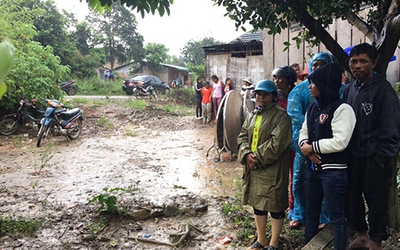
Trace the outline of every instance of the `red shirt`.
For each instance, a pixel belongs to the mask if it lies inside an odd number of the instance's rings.
[[[201,90],[202,98],[202,103],[205,103],[206,104],[211,102],[210,97],[213,90],[210,86],[207,90],[204,86]]]

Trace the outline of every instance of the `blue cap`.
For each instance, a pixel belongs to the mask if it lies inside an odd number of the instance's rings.
[[[271,81],[267,79],[266,79],[259,81],[256,86],[254,90],[255,91],[262,91],[270,93],[277,92],[277,89],[274,83]]]

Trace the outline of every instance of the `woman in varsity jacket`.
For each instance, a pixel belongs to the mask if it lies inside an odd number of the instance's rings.
[[[315,70],[309,77],[310,84],[309,87],[310,94],[317,100],[311,104],[307,110],[306,117],[300,132],[299,141],[299,146],[303,154],[310,160],[306,172],[306,210],[305,233],[305,244],[309,241],[317,234],[322,201],[325,196],[328,215],[334,230],[334,249],[341,250],[346,249],[347,237],[347,226],[345,218],[345,200],[348,183],[348,176],[347,165],[350,158],[350,154],[348,146],[350,140],[355,126],[356,120],[353,109],[340,98],[339,90],[341,87],[341,80],[342,70],[340,66],[336,64],[328,64]]]

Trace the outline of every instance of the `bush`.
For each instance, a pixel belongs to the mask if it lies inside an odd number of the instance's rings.
[[[178,103],[182,104],[183,105],[191,106],[195,105],[195,90],[192,88],[171,88],[171,89],[168,94],[169,98],[174,100]]]
[[[122,89],[122,85],[121,82],[123,81],[107,81],[107,82],[102,79],[98,77],[94,77],[92,78],[84,79],[84,80],[77,82],[78,86],[78,94],[83,95],[123,95],[125,94]]]

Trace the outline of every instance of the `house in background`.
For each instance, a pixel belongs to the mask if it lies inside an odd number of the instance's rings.
[[[296,36],[303,27],[299,26],[299,24],[289,24],[288,28],[284,30],[279,34],[273,35],[269,35],[267,30],[263,30],[264,68],[266,73],[265,78],[271,79],[270,73],[275,67],[297,63],[301,66],[301,71],[309,67],[309,62],[312,56],[320,52],[329,52],[323,44],[313,47],[304,41],[300,44],[300,48],[298,48],[294,45],[291,45],[288,50],[284,51],[284,42],[293,42],[292,38]],[[326,29],[330,34],[342,47],[344,49],[364,42],[371,43],[371,41],[361,32],[346,21],[347,20],[338,19],[334,19],[334,22]],[[393,84],[400,80],[400,51],[398,48],[395,53],[397,60],[389,63],[387,71],[387,80]],[[365,8],[360,10],[359,14],[367,20],[368,10],[367,6],[363,6]]]
[[[123,65],[114,68],[114,72],[119,73],[122,77],[127,79],[139,75],[154,75],[158,77],[163,81],[169,84],[174,80],[179,79],[182,83],[191,82],[191,78],[188,72],[187,68],[179,66],[167,64],[161,64],[161,69],[156,71],[150,69],[146,66],[143,67],[141,73],[137,73],[134,75],[130,75],[130,71],[134,63],[131,63]]]
[[[251,80],[254,84],[265,78],[263,59],[264,60],[263,52],[262,31],[258,31],[254,33],[248,32],[226,44],[218,44],[203,47],[206,56],[205,65],[205,69],[206,81],[211,81],[211,76],[216,75],[220,80],[225,81],[226,78],[231,78],[235,89],[240,89],[242,85],[242,79],[246,78]]]
[[[320,52],[329,52],[323,44],[312,47],[304,40],[298,49],[292,40],[302,28],[299,24],[291,23],[288,27],[279,34],[273,35],[268,34],[268,29],[254,33],[248,32],[227,44],[219,44],[203,47],[206,55],[206,78],[208,82],[212,75],[216,75],[223,81],[228,77],[232,78],[237,90],[241,85],[241,79],[249,77],[254,84],[263,79],[272,79],[271,73],[274,68],[281,66],[290,65],[297,62],[301,67],[301,71],[308,68],[309,62],[312,56]],[[333,23],[327,29],[333,38],[341,45],[343,49],[365,42],[369,43],[371,42],[365,35],[355,28],[345,20],[335,19]],[[398,48],[395,52],[396,60],[389,63],[386,75],[388,81],[393,84],[400,81],[400,51]],[[361,16],[367,19],[369,7],[365,6],[360,11]],[[289,42],[293,44],[285,50],[284,42]]]

